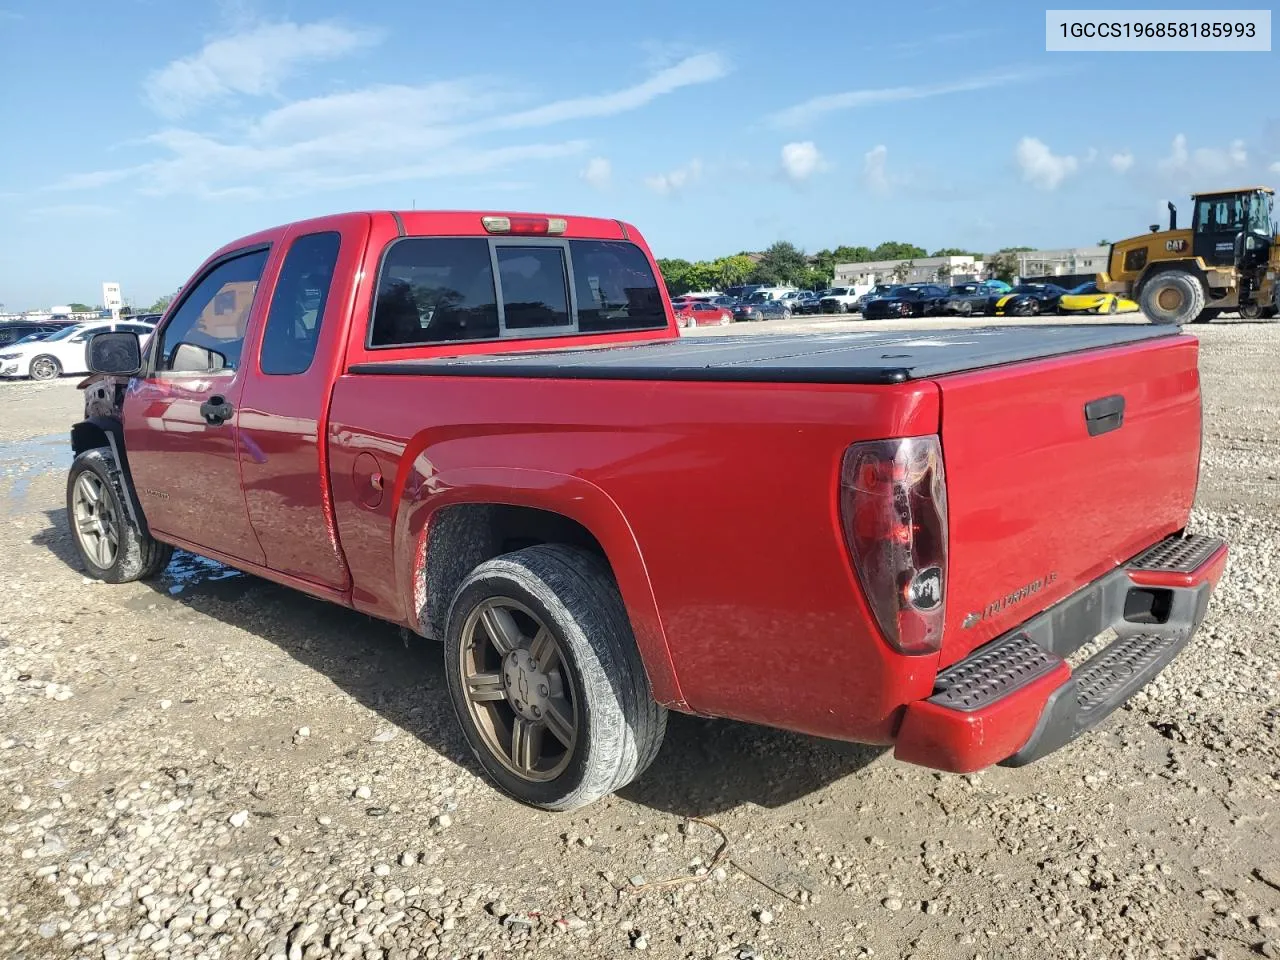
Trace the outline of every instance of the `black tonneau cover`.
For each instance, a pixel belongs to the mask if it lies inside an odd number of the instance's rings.
[[[376,361],[352,365],[351,374],[603,379],[794,382],[857,384],[881,384],[928,378],[1004,364],[1144,341],[1179,334],[1177,326],[1145,324],[1083,324],[1079,325],[1031,325],[833,333],[691,337],[620,346],[503,353],[417,360]]]

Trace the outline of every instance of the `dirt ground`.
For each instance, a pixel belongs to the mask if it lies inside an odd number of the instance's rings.
[[[0,384],[0,903],[0,952],[6,957],[169,957],[360,958],[609,957],[634,949],[664,958],[1280,957],[1280,358],[1280,324],[1221,321],[1200,328],[1205,409],[1204,460],[1195,528],[1229,537],[1234,554],[1201,633],[1161,677],[1097,730],[1031,767],[953,777],[898,763],[880,750],[830,743],[735,723],[675,716],[655,767],[621,794],[573,815],[541,814],[503,798],[480,780],[449,710],[438,648],[386,625],[182,553],[156,583],[108,586],[82,576],[63,508],[68,428],[82,405],[73,381]],[[793,328],[844,329],[851,324],[794,322]]]

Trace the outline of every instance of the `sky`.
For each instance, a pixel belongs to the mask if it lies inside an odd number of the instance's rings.
[[[992,0],[882,4],[838,2],[631,3],[392,0],[363,4],[310,0],[167,1],[0,0],[0,304],[10,311],[101,300],[101,282],[120,281],[126,300],[142,308],[179,286],[214,248],[263,227],[342,210],[408,208],[521,210],[624,218],[640,228],[658,257],[711,258],[787,240],[806,250],[898,240],[930,248],[1072,247],[1142,232],[1191,191],[1280,181],[1280,108],[1269,94],[1279,74],[1274,53],[1046,53],[1043,5]]]

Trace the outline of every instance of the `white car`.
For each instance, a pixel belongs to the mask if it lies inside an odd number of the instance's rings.
[[[137,333],[144,346],[155,327],[132,321],[103,321],[92,321],[67,327],[41,340],[16,344],[0,349],[0,378],[27,377],[40,381],[52,380],[64,374],[88,373],[87,356],[88,341],[95,332],[124,331]]]

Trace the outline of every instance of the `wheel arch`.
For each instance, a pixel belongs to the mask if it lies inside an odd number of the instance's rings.
[[[511,550],[539,543],[567,543],[599,554],[615,576],[655,699],[664,706],[685,707],[645,562],[634,534],[620,508],[603,490],[583,478],[538,470],[491,467],[462,469],[433,474],[429,484],[409,483],[395,513],[395,568],[406,619],[422,635],[439,639],[443,636],[448,607],[459,584],[480,563]]]
[[[110,449],[124,481],[126,504],[132,519],[142,533],[150,537],[150,531],[133,483],[125,445],[123,424],[119,419],[103,416],[91,416],[72,425],[70,435],[73,457],[91,449],[106,447]]]

